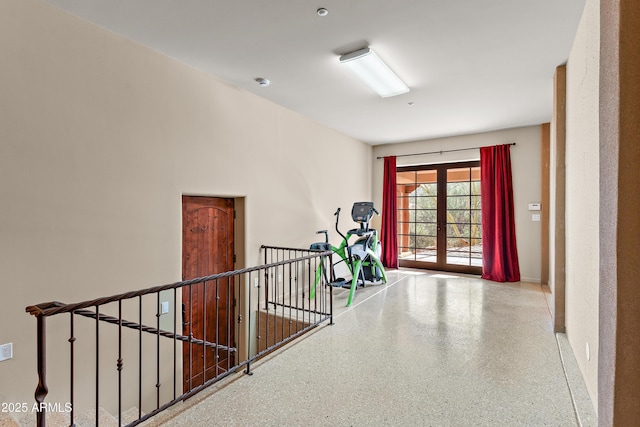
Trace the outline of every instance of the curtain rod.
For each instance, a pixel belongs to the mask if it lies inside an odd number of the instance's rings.
[[[445,150],[443,150],[430,152],[420,153],[407,154],[397,155],[394,157],[404,157],[421,155],[438,154],[453,152],[472,150],[478,149],[481,148],[485,148],[483,147],[471,147],[469,148]],[[376,158],[378,159],[382,159],[388,157],[392,157],[390,156],[380,156]],[[513,143],[505,144],[503,145],[508,145],[515,146],[516,144],[514,141]]]

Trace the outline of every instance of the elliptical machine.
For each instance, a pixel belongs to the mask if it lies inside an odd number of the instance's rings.
[[[369,227],[369,223],[374,214],[379,214],[371,202],[355,202],[352,208],[351,215],[354,222],[358,223],[360,227],[349,230],[345,235],[339,229],[339,223],[340,207],[334,214],[336,218],[335,229],[343,239],[338,247],[329,245],[327,230],[318,231],[319,234],[325,233],[325,241],[311,245],[311,249],[331,250],[341,258],[338,262],[345,262],[351,274],[351,280],[340,278],[335,279],[331,284],[332,286],[350,288],[347,306],[352,304],[355,289],[359,286],[365,287],[368,282],[387,281],[385,270],[380,260],[381,247],[376,230]],[[326,274],[323,262],[316,272],[316,287],[320,278],[320,274]],[[349,241],[352,236],[357,236],[356,241],[350,245]],[[315,285],[312,289],[312,295],[315,290]],[[332,269],[338,263],[333,263]]]

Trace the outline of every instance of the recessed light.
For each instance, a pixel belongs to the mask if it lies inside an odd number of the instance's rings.
[[[329,12],[326,8],[320,8],[317,10],[317,14],[322,17],[327,16]]]
[[[262,78],[256,78],[255,81],[262,87],[266,87],[270,85],[270,81],[268,79]]]

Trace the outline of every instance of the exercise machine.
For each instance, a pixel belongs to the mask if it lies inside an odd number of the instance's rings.
[[[370,228],[369,224],[374,214],[379,214],[372,202],[355,202],[352,208],[351,214],[353,221],[359,224],[358,228],[350,229],[345,235],[339,230],[340,207],[334,214],[336,218],[335,229],[342,238],[340,245],[336,247],[328,244],[328,230],[321,230],[316,233],[325,235],[325,241],[312,244],[310,249],[319,250],[331,250],[341,258],[331,266],[333,270],[338,263],[345,263],[351,275],[351,279],[337,278],[330,282],[330,286],[350,288],[347,306],[352,304],[356,288],[360,286],[364,287],[369,283],[381,282],[385,284],[387,280],[384,268],[380,260],[381,246],[378,237],[377,230]],[[316,270],[315,284],[311,291],[311,299],[315,294],[315,289],[323,274],[326,279],[327,268],[324,259]],[[350,245],[350,241],[353,236],[357,236],[355,242]]]

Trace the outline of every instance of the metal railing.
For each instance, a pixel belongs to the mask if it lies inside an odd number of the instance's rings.
[[[102,410],[114,415],[119,425],[135,426],[245,367],[245,374],[251,374],[251,363],[328,320],[333,324],[332,287],[328,285],[329,278],[315,275],[320,266],[331,262],[331,252],[263,246],[264,265],[227,272],[72,304],[49,302],[27,307],[26,311],[37,319],[37,365],[38,383],[35,394],[38,426],[44,426],[46,414],[62,408],[71,426],[83,422],[100,426]],[[48,372],[56,387],[50,392],[47,383]],[[44,402],[48,396],[59,401]]]

